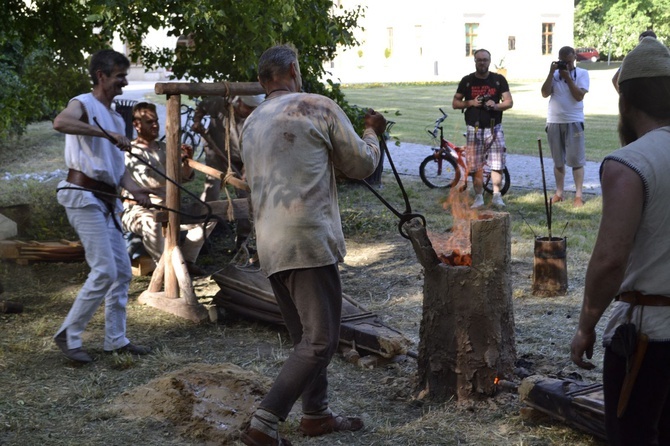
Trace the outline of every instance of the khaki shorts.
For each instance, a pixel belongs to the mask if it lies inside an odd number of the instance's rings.
[[[583,167],[586,163],[585,154],[584,123],[580,122],[575,123],[557,124],[547,124],[546,131],[553,161],[555,166],[560,168],[566,165],[573,168]]]

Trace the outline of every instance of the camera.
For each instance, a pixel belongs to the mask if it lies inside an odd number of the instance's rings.
[[[555,62],[558,69],[559,70],[566,70],[568,69],[567,62],[559,60]]]
[[[479,101],[481,104],[485,104],[490,100],[492,99],[492,96],[488,94],[483,95],[479,96]],[[486,109],[491,110],[494,108],[486,106],[485,105]]]

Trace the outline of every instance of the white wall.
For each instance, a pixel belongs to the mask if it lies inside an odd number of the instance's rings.
[[[341,4],[348,10],[358,3],[366,7],[365,17],[359,23],[365,30],[358,33],[361,46],[340,53],[326,69],[333,74],[329,77],[342,83],[418,81],[456,81],[474,69],[473,57],[465,55],[465,23],[479,23],[477,47],[488,49],[492,54],[491,71],[503,57],[508,79],[540,79],[546,75],[551,61],[556,59],[560,46],[573,46],[574,0],[480,0],[473,2],[450,0],[341,0]],[[546,56],[541,55],[542,22],[554,22],[553,54]],[[383,52],[388,46],[388,30],[393,27],[393,52],[388,59]],[[508,36],[515,36],[516,50],[508,51]]]

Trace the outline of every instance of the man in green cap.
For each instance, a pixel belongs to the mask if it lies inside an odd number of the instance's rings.
[[[596,338],[595,327],[607,308],[613,304],[603,335],[605,350],[603,373],[606,430],[610,445],[639,445],[670,444],[670,280],[667,275],[670,268],[670,174],[670,50],[656,39],[646,36],[624,59],[619,77],[619,134],[623,147],[607,156],[601,165],[601,176],[603,203],[601,223],[593,253],[587,269],[583,302],[578,328],[571,344],[571,360],[581,368],[591,369],[596,367],[582,357],[591,358]]]

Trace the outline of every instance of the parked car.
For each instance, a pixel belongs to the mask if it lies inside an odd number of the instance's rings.
[[[576,48],[576,57],[577,61],[587,61],[596,62],[600,58],[599,52],[597,49],[591,47],[587,48]]]

